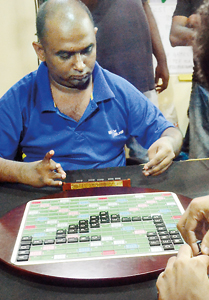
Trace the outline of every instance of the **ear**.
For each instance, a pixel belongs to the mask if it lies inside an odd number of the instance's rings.
[[[94,31],[95,35],[97,34],[98,30],[98,28],[96,27],[94,27]]]
[[[41,61],[45,61],[45,52],[44,48],[40,42],[33,42],[32,44],[35,51],[38,57]]]

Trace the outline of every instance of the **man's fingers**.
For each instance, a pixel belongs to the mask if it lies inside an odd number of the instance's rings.
[[[159,167],[155,169],[153,169],[151,175],[156,176],[163,173],[164,172],[171,166],[172,162],[171,160],[171,162],[166,165],[166,166],[159,168]]]
[[[56,170],[58,174],[60,174],[61,177],[59,178],[65,179],[66,178],[66,174],[64,170],[62,168],[60,164],[56,164]]]
[[[161,157],[158,152],[157,157],[155,152],[155,155],[151,154],[151,156],[149,151],[148,153],[150,161],[144,165],[144,172],[146,172],[146,171],[151,173],[154,168],[159,168],[163,161],[164,161],[165,157]],[[153,157],[155,158],[152,158]]]
[[[46,184],[44,185],[54,186],[58,186],[62,185],[62,180],[66,178],[66,174],[59,163],[57,163],[51,158],[53,157],[55,153],[54,150],[49,150],[51,151],[47,152],[44,158],[40,163],[42,172],[42,181]]]
[[[51,178],[57,180],[59,179],[62,180],[66,178],[66,173],[64,171],[62,172],[53,171],[52,174]]]
[[[45,185],[52,186],[60,186],[64,183],[61,182],[63,181],[55,180],[48,178],[45,183],[47,184]]]
[[[162,137],[159,141],[155,142],[148,150],[148,154],[150,161],[144,165],[144,170],[143,172],[145,176],[153,175],[157,175],[160,174],[169,168],[172,163],[175,156],[174,152],[173,151],[170,146],[166,137]]]
[[[43,160],[45,161],[49,161],[53,156],[54,154],[54,150],[49,150],[51,151],[47,152]]]
[[[143,172],[145,176],[153,175],[154,176],[158,175],[162,173],[168,169],[171,165],[173,161],[168,162],[170,163],[165,164],[163,163],[153,167],[153,168],[146,170],[146,168]]]
[[[53,157],[55,153],[54,150],[49,150],[51,151],[47,152],[43,160],[44,163],[48,164],[49,168],[51,171],[55,171],[55,175],[56,173],[62,175],[57,177],[59,178],[65,179],[66,178],[66,174],[62,168],[60,164],[53,161],[52,158]]]
[[[162,83],[164,84],[158,85],[156,87],[156,91],[159,93],[163,92],[167,87],[169,85],[166,83]]]

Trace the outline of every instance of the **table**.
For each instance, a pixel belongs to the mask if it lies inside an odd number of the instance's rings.
[[[90,284],[86,286],[77,286],[57,285],[52,282],[37,282],[29,278],[21,277],[12,270],[3,264],[0,264],[0,274],[1,288],[0,299],[51,299],[49,300],[58,299],[89,299],[94,300],[107,299],[148,299],[156,299],[156,288],[155,286],[156,280],[152,278],[142,282],[124,282],[121,284],[104,286],[102,282],[93,288]],[[197,161],[190,161],[174,162],[172,166],[164,173],[156,177],[145,177],[142,173],[142,166],[132,166],[94,170],[83,170],[67,172],[67,177],[66,181],[74,183],[77,179],[86,181],[91,178],[102,179],[106,179],[109,177],[120,177],[124,179],[130,178],[132,187],[150,188],[153,189],[171,191],[192,198],[209,194],[209,178],[208,176],[209,160],[201,160]],[[48,196],[60,192],[61,188],[47,187],[39,189],[19,184],[2,183],[0,186],[0,202],[1,206],[0,217],[1,217],[14,208],[25,203],[30,200]]]

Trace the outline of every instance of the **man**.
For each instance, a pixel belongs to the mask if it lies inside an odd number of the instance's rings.
[[[207,124],[209,120],[206,113],[209,109],[208,104],[208,100],[209,92],[201,78],[197,77],[197,70],[196,61],[194,58],[194,68],[192,84],[192,90],[190,99],[189,110],[189,128],[188,128],[183,147],[183,151],[189,152],[189,158],[203,158],[209,156],[209,132]],[[176,8],[174,12],[170,34],[170,42],[173,47],[178,46],[192,46],[194,37],[194,31],[198,24],[198,21],[196,11],[203,2],[203,0],[178,0]]]
[[[145,147],[149,148],[149,161],[144,167],[144,176],[160,174],[170,166],[174,157],[178,154],[181,146],[182,138],[180,132],[165,119],[157,108],[153,105],[136,89],[125,80],[101,68],[96,62],[96,32],[91,15],[87,8],[81,1],[73,0],[49,0],[40,7],[37,17],[37,34],[40,42],[34,42],[33,46],[39,58],[43,62],[37,71],[26,76],[10,89],[2,98],[0,102],[1,115],[0,124],[0,181],[19,182],[35,186],[54,185],[61,185],[65,175],[65,170],[69,170],[85,168],[99,168],[125,165],[124,143],[133,135]],[[24,154],[24,162],[19,162],[14,161],[19,146]]]
[[[160,93],[167,88],[169,78],[169,74],[165,52],[161,40],[157,25],[149,4],[147,0],[82,0],[88,6],[92,13],[95,24],[98,28],[97,39],[97,60],[102,67],[124,78],[134,85],[138,90],[142,92],[158,107],[158,99],[157,92]],[[129,155],[132,157],[137,157],[142,162],[146,162],[147,158],[147,152],[137,144],[136,140],[132,138],[128,141],[127,145],[130,150]],[[154,75],[153,55],[156,59],[157,64]]]
[[[185,240],[188,244],[181,247],[177,257],[173,257],[169,259],[165,271],[161,273],[157,281],[157,286],[159,293],[159,300],[177,300],[182,299],[187,300],[191,299],[200,300],[204,300],[209,298],[209,281],[208,277],[209,269],[209,196],[204,196],[193,200],[188,207],[180,220],[178,224],[178,228]],[[209,17],[209,1],[206,1],[200,8],[197,15],[198,26],[194,32],[194,38],[195,58],[197,62],[198,70],[197,74],[205,83],[207,87],[209,84],[209,73],[208,69],[209,61],[208,57],[209,41]],[[197,244],[201,240],[201,247]],[[197,256],[200,252],[200,247],[202,255]]]

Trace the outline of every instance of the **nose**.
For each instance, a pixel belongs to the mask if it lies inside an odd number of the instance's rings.
[[[81,72],[83,71],[85,67],[85,63],[84,62],[81,54],[80,53],[76,53],[74,56],[74,70],[76,70],[80,72]]]

